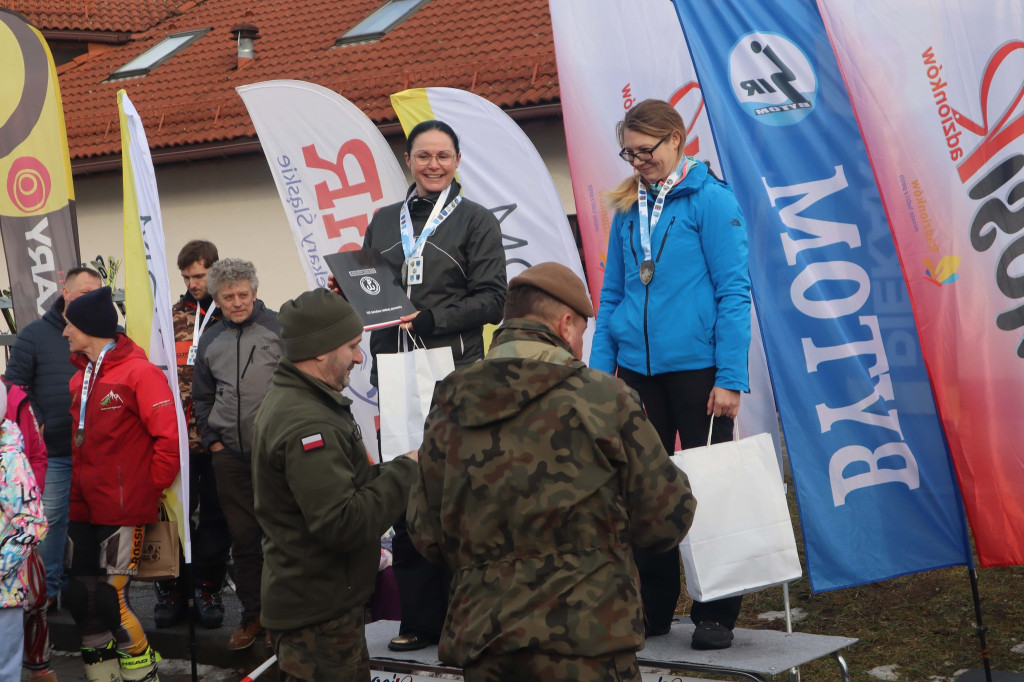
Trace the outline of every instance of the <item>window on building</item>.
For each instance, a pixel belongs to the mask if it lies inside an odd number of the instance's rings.
[[[210,28],[205,28],[168,35],[161,41],[111,74],[108,80],[113,80],[146,74],[209,32]]]
[[[343,35],[336,40],[336,46],[377,40],[408,18],[429,0],[389,0]]]

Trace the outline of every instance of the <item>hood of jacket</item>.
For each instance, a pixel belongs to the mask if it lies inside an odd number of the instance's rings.
[[[704,185],[708,183],[718,183],[722,184],[714,175],[710,173],[709,168],[706,162],[699,161],[691,157],[687,157],[687,171],[685,177],[670,190],[668,197],[666,197],[666,202],[674,200],[697,191]]]
[[[584,363],[574,358],[567,343],[542,323],[526,319],[514,319],[505,322],[495,335],[486,359],[454,372],[439,385],[435,396],[438,404],[453,421],[464,427],[480,427],[513,417],[535,400],[564,383],[586,367]]]
[[[114,366],[134,357],[144,360],[148,360],[145,351],[133,341],[124,332],[118,332],[115,337],[115,347],[106,353],[102,367],[108,368]],[[90,360],[84,353],[76,352],[71,355],[70,359],[77,369],[83,369],[89,364]]]
[[[58,298],[44,314],[42,319],[58,328],[62,331],[67,323],[63,315],[65,307],[65,302],[62,296]]]

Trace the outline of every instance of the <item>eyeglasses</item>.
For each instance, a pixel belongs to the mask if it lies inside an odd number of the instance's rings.
[[[450,151],[442,151],[436,154],[431,154],[426,151],[420,151],[413,154],[412,158],[418,166],[426,166],[430,164],[432,159],[436,159],[438,164],[444,167],[449,167],[456,161],[456,154]]]
[[[620,150],[619,157],[631,165],[638,159],[644,163],[651,160],[655,151],[671,134],[671,132],[660,139],[654,146],[649,149],[634,151],[624,148]]]

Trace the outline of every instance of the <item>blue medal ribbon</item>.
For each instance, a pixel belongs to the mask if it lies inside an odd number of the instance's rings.
[[[410,193],[402,207],[400,217],[400,228],[403,250],[406,261],[414,257],[421,257],[427,239],[454,210],[462,200],[462,196],[458,195],[449,203],[445,206],[445,202],[451,189],[450,184],[439,196],[425,226],[418,239],[414,240],[413,228],[408,206],[409,201],[415,193],[415,187]]]

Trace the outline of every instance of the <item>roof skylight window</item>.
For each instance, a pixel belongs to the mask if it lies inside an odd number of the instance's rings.
[[[118,79],[147,74],[161,64],[210,31],[209,27],[195,30],[177,33],[168,35],[161,41],[111,74],[110,80]]]
[[[415,13],[415,12],[429,0],[390,0],[336,40],[336,46],[377,40]]]

